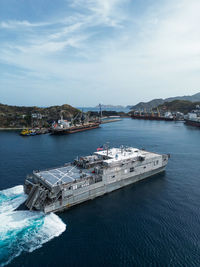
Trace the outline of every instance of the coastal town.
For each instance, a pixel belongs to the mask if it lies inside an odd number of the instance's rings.
[[[149,120],[181,121],[182,121],[193,126],[200,126],[200,101],[194,101],[199,99],[199,94],[195,94],[196,97],[192,96],[187,97],[173,98],[164,103],[160,100],[153,100],[146,103],[142,102],[134,106],[128,106],[125,112],[122,106],[113,106],[99,105],[99,110],[95,109],[92,109],[85,112],[84,111],[66,104],[60,106],[40,107],[12,106],[10,105],[0,104],[0,129],[11,129],[22,130],[22,135],[32,135],[48,133],[48,132],[61,133],[64,129],[72,127],[73,131],[84,129],[91,129],[99,127],[99,124],[108,122],[108,118],[113,119],[109,121],[116,121],[120,118],[127,118]]]

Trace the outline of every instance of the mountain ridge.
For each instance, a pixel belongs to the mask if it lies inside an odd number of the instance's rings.
[[[171,102],[175,100],[184,100],[193,102],[197,102],[200,101],[200,92],[193,95],[188,95],[172,97],[167,98],[163,99],[163,98],[154,99],[150,101],[146,102],[139,102],[138,104],[131,106],[129,104],[129,108],[133,110],[147,109],[152,109],[158,107],[160,105],[164,104],[166,102]]]

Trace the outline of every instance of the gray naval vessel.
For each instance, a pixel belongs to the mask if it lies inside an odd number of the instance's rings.
[[[146,151],[131,147],[109,148],[98,151],[91,155],[78,158],[74,160],[74,162],[65,164],[61,167],[48,169],[40,171],[33,171],[32,175],[27,176],[24,186],[24,190],[28,197],[25,205],[31,210],[39,210],[46,213],[53,212],[58,212],[75,205],[113,191],[146,178],[164,171],[168,161],[169,155],[165,154],[159,154]]]

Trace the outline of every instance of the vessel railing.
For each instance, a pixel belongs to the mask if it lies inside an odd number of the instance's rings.
[[[55,167],[47,168],[40,170],[34,170],[33,173],[38,173],[44,171],[48,171],[57,169],[65,167],[70,166],[73,164],[71,163],[66,163],[63,165],[57,166]]]

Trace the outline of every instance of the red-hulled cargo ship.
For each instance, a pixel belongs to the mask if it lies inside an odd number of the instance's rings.
[[[146,115],[132,114],[131,117],[133,119],[149,120],[165,121],[172,121],[175,119],[172,117],[159,116],[153,115],[155,116],[151,115]]]
[[[100,122],[88,122],[90,123],[80,124],[82,125],[77,125],[66,127],[61,127],[61,125],[56,125],[54,128],[54,125],[51,129],[51,134],[59,135],[64,134],[69,134],[83,131],[95,129],[100,127]]]
[[[185,124],[193,126],[200,127],[200,120],[199,120],[185,119]]]

